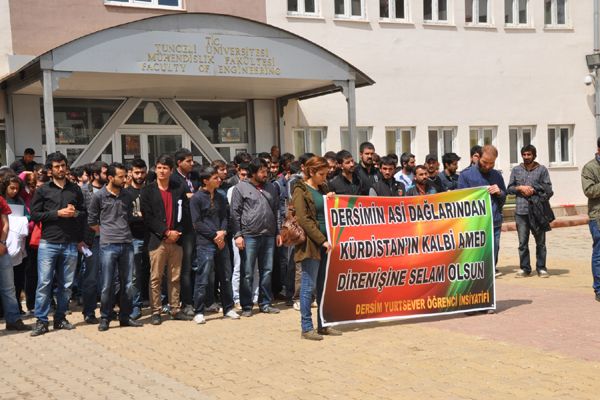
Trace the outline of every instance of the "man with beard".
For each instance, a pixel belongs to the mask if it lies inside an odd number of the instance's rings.
[[[336,158],[336,153],[332,151],[328,151],[324,156],[324,157],[327,161],[329,169],[328,170],[327,181],[331,181],[339,172],[339,167]]]
[[[442,156],[442,162],[444,169],[439,174],[439,175],[444,191],[454,190],[457,188],[459,175],[456,172],[458,168],[458,162],[461,158],[457,154],[453,153],[447,153]]]
[[[132,236],[129,226],[129,218],[131,211],[131,203],[129,195],[123,190],[127,177],[126,169],[121,163],[112,163],[107,170],[108,184],[102,189],[94,194],[88,210],[88,223],[92,229],[100,234],[100,259],[102,275],[101,282],[101,317],[98,330],[105,331],[109,329],[109,323],[113,316],[114,296],[115,292],[119,291],[119,316],[120,326],[140,327],[142,324],[130,318],[132,307],[132,271],[134,260]],[[118,277],[119,289],[115,291],[115,277]]]
[[[51,180],[36,190],[31,205],[31,217],[34,222],[42,222],[42,232],[40,244],[38,250],[38,283],[36,294],[35,308],[36,326],[30,335],[35,336],[43,335],[48,332],[48,316],[53,295],[53,281],[57,278],[56,307],[53,324],[55,330],[70,330],[75,328],[66,318],[77,261],[77,252],[82,250],[85,245],[82,238],[85,227],[86,211],[82,192],[77,185],[68,181],[66,175],[68,169],[66,156],[59,152],[48,154],[46,161],[46,165],[51,174]]]
[[[129,195],[132,208],[131,218],[129,226],[132,234],[132,238],[134,261],[134,267],[132,271],[132,289],[133,293],[131,318],[134,320],[141,318],[142,300],[142,293],[148,293],[149,265],[148,252],[145,243],[147,239],[147,232],[145,227],[141,210],[140,190],[145,186],[147,174],[147,165],[143,159],[134,159],[131,163],[131,174],[132,176],[131,185],[124,191]]]
[[[406,191],[406,196],[418,196],[432,194],[438,193],[437,192],[429,177],[429,174],[426,167],[422,165],[417,165],[415,168],[413,184]]]
[[[383,156],[380,161],[381,165],[380,170],[382,177],[380,181],[375,183],[369,192],[369,196],[404,196],[406,191],[404,184],[395,180],[393,176],[396,168],[396,160],[388,156]]]
[[[257,259],[260,278],[259,283],[260,291],[258,300],[261,313],[279,313],[279,309],[272,306],[273,297],[271,283],[275,245],[281,246],[281,237],[279,233],[279,220],[278,215],[279,201],[277,188],[268,181],[268,163],[260,157],[250,163],[248,167],[248,180],[239,182],[232,191],[231,210],[231,225],[234,233],[235,245],[240,251],[242,261],[241,266],[240,299],[242,310],[242,316],[251,317],[253,304],[252,294],[253,276],[254,265]]]
[[[100,261],[99,257],[100,249],[99,234],[91,229],[88,224],[84,238],[85,242],[91,246],[91,256],[84,258],[83,262],[82,291],[83,309],[84,321],[89,324],[97,324],[98,320],[95,315],[95,311],[97,304],[98,290],[99,286],[98,281],[100,274]],[[93,195],[101,190],[105,185],[107,181],[107,174],[108,164],[101,161],[97,161],[91,165],[90,172],[91,184],[88,184],[87,190],[83,192],[86,210],[89,208]]]
[[[336,154],[337,161],[341,168],[341,173],[334,177],[329,183],[329,190],[339,195],[361,195],[361,183],[355,173],[355,163],[352,154],[346,150],[342,150]]]
[[[368,142],[364,142],[360,144],[359,149],[360,162],[355,169],[355,173],[361,184],[360,195],[368,195],[370,188],[377,182],[381,180],[381,174],[374,164],[375,149],[372,143]]]
[[[427,154],[425,161],[428,174],[428,178],[432,185],[435,189],[437,193],[445,191],[443,187],[441,179],[439,175],[439,163],[437,155],[433,154]]]
[[[531,273],[531,267],[529,249],[529,241],[530,231],[533,235],[536,243],[536,270],[539,277],[545,278],[549,276],[546,266],[546,259],[545,230],[541,229],[533,229],[530,219],[529,201],[536,195],[547,201],[553,194],[551,180],[547,169],[535,161],[537,154],[536,148],[532,144],[524,146],[521,150],[522,163],[512,169],[507,189],[507,193],[516,195],[515,220],[518,233],[519,245],[520,270],[515,276],[520,277],[528,277]]]
[[[407,189],[413,184],[415,164],[415,156],[408,152],[404,152],[400,158],[400,162],[401,170],[396,173],[394,177],[397,181],[403,183]]]
[[[460,175],[458,181],[458,189],[484,186],[488,186],[488,191],[491,196],[492,209],[494,232],[494,265],[497,266],[498,260],[499,243],[503,217],[502,210],[506,200],[506,188],[501,173],[494,169],[495,164],[498,154],[496,147],[492,145],[487,145],[482,148],[482,154],[477,164],[464,170]],[[497,277],[503,274],[495,267],[495,273]]]

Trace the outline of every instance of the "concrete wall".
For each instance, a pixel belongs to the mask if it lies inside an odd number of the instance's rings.
[[[18,159],[23,153],[24,149],[30,147],[34,149],[36,153],[36,161],[42,162],[42,135],[41,118],[40,97],[36,96],[16,95],[12,95],[13,107],[13,112],[15,148],[15,155]]]
[[[1,0],[0,5],[0,16],[2,12],[2,3],[10,3],[10,20],[12,27],[12,37],[14,54],[29,55],[39,55],[62,44],[91,33],[114,26],[137,20],[160,15],[182,12],[162,9],[152,9],[140,7],[117,6],[105,5],[102,0],[51,0]],[[264,22],[266,18],[265,5],[264,0],[186,0],[184,12],[200,12],[226,14]]]
[[[12,39],[10,15],[9,4],[9,0],[0,0],[0,77],[4,75],[3,71],[9,71],[8,56],[12,54]]]
[[[466,167],[469,154],[469,126],[497,126],[496,144],[500,152],[497,167],[502,170],[507,182],[510,174],[508,129],[510,125],[535,125],[536,130],[533,142],[538,149],[538,162],[548,165],[548,145],[547,128],[549,124],[574,124],[573,166],[550,168],[555,190],[554,204],[583,203],[585,199],[579,187],[579,174],[582,165],[594,156],[595,144],[593,105],[593,87],[583,86],[582,79],[588,73],[584,56],[593,50],[593,2],[569,2],[572,28],[559,30],[544,28],[543,1],[532,0],[530,10],[533,20],[532,29],[505,29],[503,17],[503,1],[493,1],[493,28],[467,28],[464,23],[464,1],[451,1],[453,22],[443,27],[423,23],[422,1],[410,0],[412,23],[404,24],[379,22],[379,0],[366,0],[367,16],[365,21],[335,20],[332,1],[320,1],[321,15],[317,18],[288,17],[285,1],[267,0],[267,23],[289,30],[330,50],[366,73],[377,82],[373,87],[357,89],[357,126],[372,126],[372,141],[381,153],[385,152],[385,127],[416,126],[416,141],[414,150],[418,162],[423,162],[428,150],[428,126],[457,126],[455,151],[464,158],[459,167]],[[340,146],[340,126],[347,126],[346,103],[340,93],[301,102],[286,122],[286,132],[294,125],[327,126],[327,150],[338,150]],[[292,150],[291,145],[281,151]]]
[[[264,152],[262,151],[270,152],[271,147],[276,143],[276,136],[274,106],[274,101],[270,100],[254,100],[254,112],[255,134],[255,146],[256,152]]]

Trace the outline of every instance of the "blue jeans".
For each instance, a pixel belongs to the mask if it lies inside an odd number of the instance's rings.
[[[593,248],[591,261],[593,280],[593,288],[595,293],[600,293],[600,228],[598,224],[597,220],[589,220],[589,226],[590,232],[592,236],[593,242]]]
[[[132,299],[133,295],[132,284],[132,275],[134,260],[133,244],[129,243],[113,243],[100,245],[100,255],[102,274],[101,305],[100,310],[101,318],[110,320],[115,302],[115,293],[118,290],[120,298],[119,303],[120,310],[119,315],[120,320],[128,320],[132,310]],[[116,283],[115,276],[117,273],[119,288],[115,287]]]
[[[54,321],[59,321],[65,318],[69,303],[73,281],[77,263],[77,245],[74,243],[50,243],[41,239],[38,250],[38,284],[36,294],[35,309],[34,313],[36,318],[43,322],[48,322],[48,317],[52,296],[52,289],[54,278],[56,275],[57,287],[56,295],[57,301],[57,305],[54,317]]]
[[[285,246],[281,246],[278,250],[279,250],[279,260],[281,285],[285,290],[285,296],[286,300],[292,300],[295,290],[295,263],[294,259],[295,251],[295,247],[293,246],[289,247]]]
[[[532,231],[528,215],[521,215],[515,214],[515,220],[518,234],[519,246],[520,268],[526,272],[531,273],[531,266],[529,244],[530,233],[533,234],[536,244],[536,271],[546,270],[546,257],[547,253],[545,241],[545,231],[536,232]]]
[[[320,313],[320,307],[322,294],[324,286],[326,263],[327,257],[326,252],[321,250],[321,260],[313,259],[306,259],[302,261],[301,283],[300,290],[300,302],[301,324],[302,332],[310,331],[314,329],[312,319],[311,306],[314,292],[316,288],[316,297],[318,305],[317,312],[317,323],[318,329],[322,328]]]
[[[252,309],[253,304],[252,297],[253,275],[253,266],[258,258],[259,280],[259,296],[258,300],[260,308],[271,305],[272,299],[271,281],[273,265],[273,257],[275,245],[275,238],[272,236],[244,236],[245,248],[241,251],[240,286],[240,302],[243,310],[248,311]]]
[[[230,261],[230,255],[228,246],[225,246],[222,250],[208,249],[200,247],[196,247],[196,267],[194,293],[194,310],[196,314],[204,314],[206,299],[211,294],[210,291],[214,290],[214,286],[210,286],[210,276],[214,273],[220,285],[222,306],[224,315],[233,308],[233,297],[231,281],[232,271]]]
[[[494,265],[495,269],[497,269],[499,250],[499,246],[501,231],[501,226],[495,226],[494,229]]]
[[[83,316],[94,316],[97,303],[98,294],[101,286],[100,283],[100,253],[99,236],[96,236],[93,241],[92,248],[91,247],[92,255],[89,257],[85,257],[83,262],[85,263],[83,271],[81,293],[82,291],[83,309]]]
[[[11,259],[8,253],[0,256],[0,297],[4,313],[4,317],[7,323],[13,323],[20,319],[20,314],[15,293],[14,276],[14,272]]]
[[[144,241],[139,239],[133,239],[132,246],[133,244],[134,266],[132,273],[132,291],[133,295],[132,304],[133,308],[139,308],[141,311],[142,305],[142,295],[144,287],[147,289],[147,282],[149,278],[149,268],[150,268],[147,248],[144,244]]]

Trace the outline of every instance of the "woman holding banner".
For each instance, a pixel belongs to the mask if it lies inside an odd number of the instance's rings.
[[[324,285],[327,254],[331,249],[331,244],[327,241],[325,219],[325,205],[323,196],[327,193],[326,188],[326,182],[328,170],[328,164],[325,158],[314,156],[304,163],[304,180],[298,180],[293,189],[292,199],[298,223],[304,230],[306,235],[306,242],[296,245],[295,252],[295,262],[301,262],[302,268],[300,293],[301,337],[310,340],[322,340],[324,335],[340,336],[341,332],[332,328],[322,328],[320,317],[320,303]],[[313,327],[311,310],[312,296],[316,285],[316,295],[319,308],[317,313],[318,323],[317,332]]]

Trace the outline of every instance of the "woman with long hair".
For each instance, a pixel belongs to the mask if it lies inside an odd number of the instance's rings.
[[[300,293],[301,337],[310,340],[322,340],[324,335],[340,336],[341,332],[332,328],[322,328],[320,314],[320,303],[324,285],[327,254],[331,249],[331,245],[327,239],[325,221],[325,211],[324,196],[327,192],[326,187],[327,176],[329,168],[326,158],[315,156],[307,160],[304,165],[304,179],[295,181],[292,198],[298,224],[304,229],[306,236],[305,242],[297,245],[295,249],[295,262],[301,262],[302,268]],[[315,287],[318,306],[317,318],[318,322],[318,330],[314,330],[311,311],[312,298]]]

